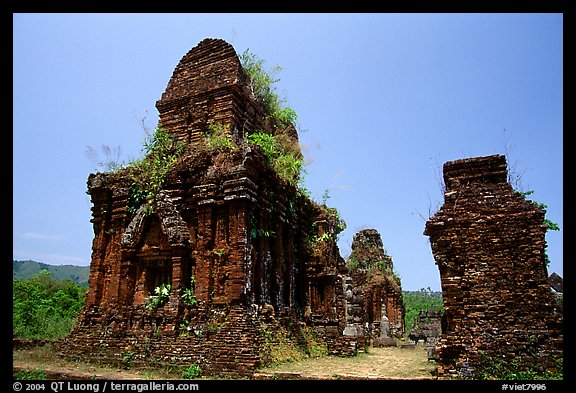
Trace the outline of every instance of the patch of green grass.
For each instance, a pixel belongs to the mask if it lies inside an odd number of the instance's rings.
[[[263,345],[264,349],[263,354],[264,364],[268,364],[272,366],[282,364],[288,362],[296,362],[312,358],[327,356],[328,352],[326,344],[314,331],[312,327],[305,327],[301,328],[297,327],[292,329],[281,328],[280,330],[272,332],[263,328],[262,332],[265,339]]]
[[[38,369],[36,370],[23,370],[18,372],[13,375],[14,379],[19,380],[46,380],[47,378],[47,374],[44,370]]]

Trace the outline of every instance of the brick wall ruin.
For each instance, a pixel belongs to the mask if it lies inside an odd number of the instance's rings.
[[[363,333],[371,337],[375,345],[396,345],[394,339],[400,339],[404,332],[404,310],[402,290],[400,280],[394,273],[393,259],[385,252],[380,234],[376,229],[365,229],[355,233],[352,244],[352,250],[347,264],[350,277],[348,281],[347,298],[351,302],[350,311],[347,315],[348,323],[346,333],[359,335]]]
[[[63,356],[115,363],[129,358],[135,366],[199,364],[205,374],[250,375],[265,362],[267,348],[263,331],[288,326],[311,325],[326,342],[330,353],[352,356],[365,346],[363,338],[343,336],[345,306],[341,273],[346,269],[335,242],[339,222],[328,209],[313,202],[291,185],[279,178],[258,146],[241,143],[244,136],[261,129],[273,135],[282,132],[297,142],[296,129],[278,130],[269,120],[267,114],[252,92],[250,81],[231,45],[222,40],[206,39],[184,56],[176,68],[157,106],[162,127],[177,141],[185,143],[185,152],[170,170],[162,188],[154,200],[154,211],[150,215],[143,204],[134,215],[128,211],[131,179],[126,171],[91,174],[88,179],[88,192],[91,198],[94,236],[90,269],[90,288],[76,328],[61,344]],[[201,137],[212,122],[225,125],[237,148],[223,156],[202,146]],[[154,298],[153,290],[161,284],[171,284],[168,302],[157,308],[146,307]],[[187,305],[180,296],[193,291],[197,303]]]
[[[497,360],[514,361],[526,367],[551,366],[550,360],[563,354],[562,316],[554,311],[555,301],[549,285],[544,253],[546,228],[544,224],[545,211],[513,190],[507,179],[507,164],[504,155],[494,155],[452,161],[444,164],[445,200],[440,210],[426,222],[425,235],[429,236],[433,254],[440,273],[445,313],[445,329],[437,346],[440,365],[438,369],[440,375],[457,375],[470,378],[477,369]]]
[[[442,311],[425,309],[419,311],[418,317],[414,322],[414,326],[408,334],[408,338],[418,344],[436,344],[442,332]]]
[[[409,340],[417,345],[426,345],[428,360],[437,361],[439,357],[436,351],[436,345],[441,337],[442,331],[443,312],[438,310],[423,309],[419,311],[418,318],[414,321],[414,325],[408,334]]]

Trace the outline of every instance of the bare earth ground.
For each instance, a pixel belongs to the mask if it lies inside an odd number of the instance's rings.
[[[418,347],[411,349],[395,347],[384,347],[376,348],[370,347],[368,353],[360,353],[357,357],[345,358],[329,356],[296,362],[284,363],[278,366],[260,370],[255,377],[271,377],[281,379],[412,379],[435,379],[432,374],[436,367],[436,363],[428,361],[425,347]]]
[[[427,354],[425,348],[419,347],[408,349],[396,347],[370,348],[368,353],[360,353],[357,357],[345,358],[328,356],[281,364],[281,365],[262,369],[257,372],[253,379],[412,379],[434,379],[431,373],[435,369],[436,363],[427,361]],[[13,350],[13,370],[42,370],[47,373],[49,379],[80,379],[143,380],[150,379],[159,380],[182,379],[181,375],[161,370],[126,370],[103,365],[92,364],[81,362],[68,362],[55,355],[48,346],[26,349]],[[208,376],[199,379],[213,379]]]

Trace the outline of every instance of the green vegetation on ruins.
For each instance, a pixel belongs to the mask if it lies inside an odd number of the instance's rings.
[[[557,223],[556,223],[552,221],[547,218],[544,218],[544,224],[546,227],[547,231],[551,230],[558,231],[560,230],[560,228]],[[547,244],[545,245],[544,254],[545,262],[547,267],[549,266],[550,262],[550,260],[547,251]],[[539,207],[544,210],[546,210],[548,206],[545,204],[534,201],[530,201]],[[529,196],[529,195],[533,194],[534,190],[532,190],[524,192],[520,192],[521,195],[525,197]]]
[[[277,94],[275,85],[280,79],[273,76],[282,70],[280,66],[276,65],[268,72],[264,67],[265,61],[247,49],[240,57],[241,64],[251,80],[251,86],[258,102],[262,104],[276,129],[274,135],[260,130],[253,132],[245,137],[244,143],[256,145],[261,147],[268,162],[273,168],[281,179],[303,191],[304,162],[298,143],[287,134],[288,130],[296,124],[298,117],[296,112],[286,104],[286,98]]]
[[[113,175],[127,173],[131,181],[128,199],[128,213],[133,216],[143,205],[145,214],[150,215],[154,210],[154,202],[163,185],[169,170],[182,154],[185,147],[183,143],[176,143],[169,133],[159,124],[153,132],[145,128],[146,136],[143,141],[142,154],[141,158],[131,160],[127,163],[119,160],[119,148],[113,150],[105,145],[101,146],[108,160],[98,161],[95,164],[105,172]],[[92,157],[98,156],[94,148],[88,147],[87,154]]]
[[[294,362],[312,358],[324,357],[328,355],[328,350],[326,344],[315,332],[313,327],[302,327],[292,324],[290,326],[281,328],[277,330],[261,329],[262,334],[264,338],[263,347],[263,363],[267,365],[266,367],[273,367],[288,362]]]
[[[278,96],[275,84],[281,80],[273,75],[281,71],[281,67],[277,65],[273,67],[269,72],[264,69],[265,61],[247,49],[240,57],[241,64],[248,75],[250,76],[252,89],[256,97],[261,103],[269,114],[275,125],[279,128],[286,128],[296,123],[298,117],[296,113],[293,109],[286,105],[286,98]]]
[[[145,212],[150,215],[153,211],[154,205],[154,201],[164,182],[170,168],[177,160],[184,150],[184,145],[181,143],[175,143],[172,137],[159,126],[151,133],[147,133],[147,136],[143,142],[143,148],[144,158],[132,161],[128,168],[128,173],[132,182],[129,195],[128,210],[130,214],[135,214],[142,204],[145,203]]]
[[[246,141],[247,143],[256,145],[261,147],[268,162],[273,168],[281,179],[286,181],[293,186],[297,186],[302,187],[301,180],[301,176],[303,172],[303,160],[299,156],[299,150],[296,143],[291,141],[286,135],[280,134],[275,136],[262,132],[257,132],[247,136]]]
[[[291,128],[295,126],[298,118],[297,113],[290,107],[286,105],[286,98],[278,96],[275,85],[280,79],[275,76],[282,69],[278,65],[267,71],[264,66],[265,62],[247,49],[239,58],[243,67],[250,79],[250,85],[257,101],[263,106],[274,127],[273,133],[262,130],[256,130],[244,136],[242,141],[235,142],[232,138],[228,125],[215,121],[208,124],[206,131],[202,133],[203,146],[222,155],[224,159],[237,150],[239,143],[254,145],[261,148],[268,163],[280,179],[295,187],[299,194],[309,197],[310,193],[304,186],[305,163],[297,140],[290,136]],[[151,214],[154,210],[154,202],[163,185],[170,168],[175,164],[186,148],[183,143],[177,143],[160,125],[152,132],[144,127],[147,134],[143,142],[142,158],[133,159],[126,163],[119,160],[120,148],[112,149],[105,145],[101,146],[107,160],[95,160],[97,165],[103,172],[112,174],[127,173],[131,181],[128,199],[128,213],[133,216],[143,205],[145,214]],[[94,158],[97,156],[95,149],[88,147],[86,154]]]
[[[552,366],[546,367],[536,364],[529,365],[523,364],[517,359],[498,358],[490,355],[480,350],[479,355],[479,364],[471,378],[475,380],[563,380],[563,357],[556,358],[551,361]]]

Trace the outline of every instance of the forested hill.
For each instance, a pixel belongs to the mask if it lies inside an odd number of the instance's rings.
[[[88,281],[90,268],[87,266],[65,265],[51,265],[30,260],[22,261],[13,260],[13,279],[25,279],[37,275],[40,271],[45,270],[49,271],[53,278],[60,280],[71,280],[84,287],[88,287]]]

